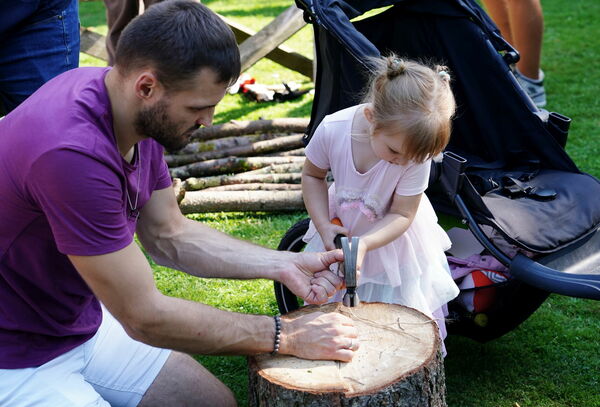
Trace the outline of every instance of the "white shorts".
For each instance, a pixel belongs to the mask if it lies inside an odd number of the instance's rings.
[[[92,406],[136,406],[152,383],[165,363],[171,351],[154,347],[135,341],[128,336],[118,321],[103,307],[103,321],[98,331],[91,339],[74,349],[38,367],[18,369],[0,369],[0,406],[22,407],[29,406],[75,407]]]

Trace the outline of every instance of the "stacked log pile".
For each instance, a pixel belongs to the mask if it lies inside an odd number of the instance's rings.
[[[174,181],[174,191],[183,214],[220,211],[282,211],[299,210],[304,208],[301,191],[301,174],[304,161],[303,134],[308,124],[308,119],[287,118],[283,119],[248,121],[232,121],[228,123],[199,129],[195,131],[189,144],[179,151],[164,156]]]

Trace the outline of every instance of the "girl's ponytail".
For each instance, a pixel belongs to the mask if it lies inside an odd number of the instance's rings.
[[[434,68],[438,75],[442,81],[449,84],[451,79],[449,72],[449,69],[445,66],[440,65],[436,65],[435,68]]]
[[[406,62],[403,60],[395,56],[386,57],[387,66],[387,70],[386,75],[388,80],[392,80],[398,76],[406,73],[407,69]]]

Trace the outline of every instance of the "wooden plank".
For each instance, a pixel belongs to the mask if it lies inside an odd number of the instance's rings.
[[[289,69],[296,71],[312,79],[313,77],[313,63],[312,59],[306,57],[294,51],[288,47],[283,45],[279,45],[272,49],[264,55],[264,57],[282,65]],[[257,33],[252,30],[223,16],[220,16],[223,20],[232,30],[239,45],[241,44]],[[240,52],[242,52],[241,45],[240,46]],[[298,32],[297,28],[294,32]]]
[[[313,61],[283,45],[278,45],[263,56],[287,68],[295,71],[312,79],[313,75]],[[81,28],[81,52],[103,60],[108,62],[108,56],[105,45],[106,37],[84,27]],[[237,44],[242,44],[256,33],[248,28],[224,17],[220,16],[228,25],[232,30],[236,38]],[[294,17],[295,23],[294,27],[290,30],[283,30],[283,32],[288,32],[293,31],[292,35],[301,28],[296,28],[299,24],[297,17]],[[247,47],[251,45],[257,41],[252,41]],[[270,24],[258,33],[263,32]],[[303,26],[305,22],[301,21]],[[286,34],[279,34],[282,36]]]
[[[293,4],[280,14],[273,20],[258,32],[239,45],[242,68],[243,72],[253,65],[259,60],[275,49],[290,37],[307,24],[303,18],[303,12]]]
[[[105,61],[108,61],[108,56],[105,43],[106,37],[88,29],[83,26],[80,31],[80,51],[87,54]]]

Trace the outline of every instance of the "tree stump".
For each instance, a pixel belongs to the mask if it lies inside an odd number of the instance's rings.
[[[376,303],[361,303],[360,307],[348,308],[337,302],[320,306],[306,306],[287,315],[300,315],[317,311],[326,312],[339,312],[352,318],[359,333],[360,348],[351,362],[315,361],[301,359],[286,355],[261,355],[249,357],[249,406],[308,406],[312,407],[329,406],[351,406],[355,407],[370,406],[395,406],[408,407],[431,406],[436,407],[445,406],[445,380],[438,328],[434,321],[417,310],[399,305]]]

